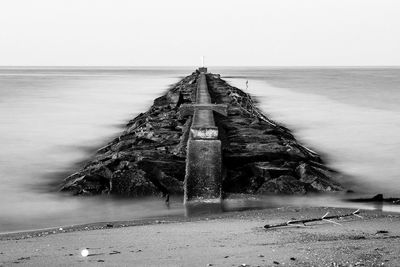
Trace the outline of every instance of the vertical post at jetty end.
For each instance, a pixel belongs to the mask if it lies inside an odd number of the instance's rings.
[[[204,58],[206,57],[202,56],[202,65],[199,69],[199,72],[202,73],[207,73],[207,69],[204,65]]]
[[[199,68],[200,74],[197,81],[196,104],[193,105],[193,116],[187,148],[186,166],[186,170],[184,186],[184,203],[187,216],[195,214],[222,212],[221,194],[222,172],[222,161],[221,142],[218,138],[218,129],[215,124],[213,112],[213,107],[207,86],[206,75],[207,68]]]

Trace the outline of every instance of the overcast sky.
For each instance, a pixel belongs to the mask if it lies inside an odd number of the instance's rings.
[[[206,65],[233,66],[283,66],[372,65],[400,65],[400,1],[396,0],[229,0],[137,0],[0,0],[0,65],[89,65],[140,66],[199,65],[201,55],[206,55]]]

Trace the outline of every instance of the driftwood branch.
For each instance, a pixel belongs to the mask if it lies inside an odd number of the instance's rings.
[[[286,222],[275,224],[268,224],[263,227],[266,229],[274,228],[279,227],[292,226],[296,225],[301,224],[305,225],[305,223],[317,221],[325,221],[336,224],[340,224],[334,221],[332,221],[332,219],[336,219],[344,217],[355,216],[361,218],[363,217],[357,214],[361,213],[360,212],[358,208],[357,210],[351,213],[347,214],[340,215],[328,216],[326,216],[330,213],[328,212],[323,216],[319,218],[314,218],[299,220],[290,220]]]

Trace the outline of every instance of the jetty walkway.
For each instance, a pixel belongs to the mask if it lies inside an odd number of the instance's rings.
[[[221,210],[221,192],[222,170],[222,165],[221,142],[218,138],[218,128],[215,123],[214,116],[214,111],[226,116],[228,106],[219,104],[212,104],[210,94],[208,90],[206,76],[207,68],[199,68],[200,73],[197,80],[196,99],[195,104],[189,105],[183,105],[181,109],[190,110],[193,116],[187,147],[186,170],[184,185],[184,202],[187,214],[196,213],[200,210],[205,211],[214,210]]]

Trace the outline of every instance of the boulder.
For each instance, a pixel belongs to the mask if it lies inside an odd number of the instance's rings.
[[[125,170],[127,171],[118,172],[112,180],[112,186],[111,193],[119,195],[122,195],[136,197],[154,195],[160,194],[159,190],[150,180],[145,177],[146,173],[143,171],[137,169]]]
[[[296,169],[296,172],[299,177],[299,180],[304,183],[309,184],[314,190],[318,192],[331,191],[339,191],[343,189],[338,183],[334,181],[334,177],[333,173],[331,174],[326,170],[318,169],[320,168],[313,167],[305,163],[301,163]]]
[[[283,175],[278,178],[267,181],[258,189],[257,193],[260,194],[303,194],[307,192],[305,185],[294,177],[292,176],[287,175]]]

